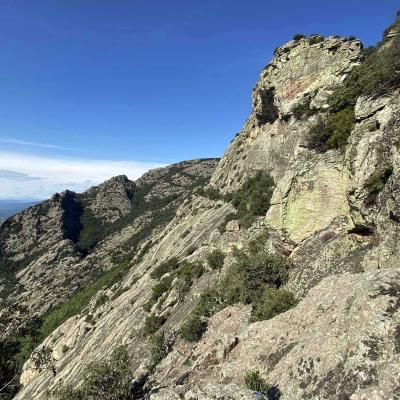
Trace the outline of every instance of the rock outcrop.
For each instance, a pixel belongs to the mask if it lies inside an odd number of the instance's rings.
[[[173,393],[193,391],[193,387],[206,387],[212,384],[244,384],[245,371],[259,369],[282,399],[303,399],[396,399],[400,394],[399,378],[400,374],[399,332],[400,312],[400,271],[374,271],[355,275],[345,274],[326,278],[311,290],[297,307],[268,321],[249,324],[249,309],[245,307],[229,307],[212,317],[208,331],[200,342],[192,347],[180,341],[158,367],[154,377],[156,386],[178,387]],[[183,397],[192,399],[215,398],[201,395]],[[162,390],[149,398],[163,399]]]

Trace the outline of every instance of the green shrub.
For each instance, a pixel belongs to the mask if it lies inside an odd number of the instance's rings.
[[[206,318],[210,317],[216,312],[229,305],[237,303],[253,304],[253,314],[256,314],[256,318],[261,318],[261,313],[271,316],[273,312],[279,313],[285,311],[291,302],[289,291],[279,291],[279,296],[275,295],[272,300],[282,300],[281,309],[276,303],[270,312],[266,313],[269,305],[263,295],[268,288],[279,288],[286,282],[290,265],[289,261],[284,257],[268,253],[265,249],[265,242],[269,236],[268,231],[263,231],[255,240],[249,243],[248,254],[241,250],[235,253],[236,261],[229,269],[225,278],[213,289],[204,292],[180,331],[181,337],[189,341],[196,341],[200,339],[207,328]]]
[[[249,389],[260,393],[267,394],[271,387],[271,386],[267,384],[265,380],[260,376],[260,372],[257,370],[252,370],[254,371],[250,371],[246,372],[245,377],[245,384]]]
[[[150,274],[151,278],[155,279],[159,279],[165,274],[169,272],[171,272],[177,269],[179,265],[178,258],[174,257],[162,263]]]
[[[354,108],[349,107],[335,113],[324,116],[319,116],[316,122],[311,127],[308,133],[307,140],[307,147],[320,151],[325,151],[329,149],[337,149],[344,148],[350,135],[355,123],[355,119]]]
[[[144,311],[149,312],[150,312],[152,308],[156,302],[152,299],[150,299],[150,300],[143,304],[142,307]]]
[[[162,326],[165,322],[165,319],[154,315],[149,315],[151,316],[147,316],[144,322],[143,333],[146,335],[150,335],[156,333]]]
[[[199,263],[192,263],[187,261],[183,261],[180,265],[176,272],[176,276],[182,279],[186,282],[191,286],[195,280],[199,278],[203,275],[204,271],[204,267]]]
[[[130,400],[133,393],[132,380],[132,373],[130,369],[130,361],[127,350],[125,346],[121,346],[114,350],[111,356],[105,361],[101,361],[92,363],[87,366],[83,373],[83,380],[82,385],[78,388],[72,385],[62,385],[51,394],[53,398],[59,400]]]
[[[180,278],[176,284],[178,290],[182,295],[189,290],[194,281],[204,274],[204,267],[199,263],[193,263],[186,261],[184,261],[178,264],[174,258],[171,262],[164,263],[165,267],[162,268],[161,272],[156,272],[155,276],[163,275],[164,271],[171,270],[170,275],[164,277],[153,287],[151,297],[142,307],[145,311],[149,312],[159,299],[167,292],[169,292],[172,287],[172,283],[176,278]]]
[[[327,147],[331,149],[336,148],[344,148],[353,128],[355,123],[355,117],[354,108],[349,107],[331,115],[328,121],[328,129],[330,133],[330,136],[326,143]]]
[[[199,301],[194,308],[192,312],[192,316],[206,317],[210,317],[216,312],[221,309],[222,303],[221,295],[217,290],[213,289],[209,289],[202,294]]]
[[[316,120],[311,126],[307,134],[307,138],[306,139],[307,143],[307,147],[311,149],[323,152],[323,151],[327,150],[326,144],[330,137],[331,133],[328,126],[327,117],[319,115]]]
[[[359,96],[367,96],[380,93],[385,90],[396,87],[400,84],[400,74],[397,73],[400,67],[400,37],[398,36],[392,39],[391,43],[387,46],[374,51],[370,48],[368,51],[368,56],[363,64],[354,68],[342,85],[337,88],[329,99],[330,106],[334,113],[349,107],[354,107]]]
[[[324,41],[324,36],[322,36],[318,34],[314,34],[310,36],[308,40],[310,45],[317,44],[323,41]]]
[[[168,340],[165,335],[163,331],[162,333],[151,335],[149,339],[149,343],[151,359],[153,364],[156,365],[160,363],[162,359],[166,357],[169,352],[170,348],[169,340]]]
[[[330,107],[330,112],[324,117],[320,117],[316,123],[311,128],[308,136],[308,147],[322,151],[338,148],[344,148],[350,135],[355,123],[355,119],[354,108],[358,98],[361,96],[374,96],[400,86],[400,75],[398,72],[400,69],[400,36],[396,36],[390,39],[386,36],[390,30],[397,29],[400,33],[400,21],[397,19],[395,24],[390,27],[385,31],[383,42],[386,46],[376,48],[370,47],[364,50],[365,62],[358,66],[353,68],[349,75],[345,80],[333,93],[328,100]]]
[[[261,299],[256,306],[254,314],[254,318],[257,320],[265,320],[270,319],[281,313],[282,313],[296,306],[297,302],[293,294],[288,291],[283,289],[279,289],[271,287],[266,289]]]
[[[211,200],[215,200],[214,201],[222,199],[223,197],[218,189],[211,187],[206,188],[208,189],[200,188],[197,190],[197,194],[203,197],[208,198]]]
[[[292,108],[292,113],[295,118],[299,120],[300,119],[307,118],[315,114],[316,110],[311,109],[310,106],[310,100],[307,100],[307,101],[303,103],[299,103]]]
[[[227,199],[231,199],[232,203],[238,210],[234,217],[239,219],[241,226],[247,228],[252,224],[257,216],[265,215],[269,208],[274,186],[274,182],[271,176],[267,173],[259,170],[254,177],[248,179],[242,187],[238,191],[231,193],[227,197]],[[229,217],[233,217],[230,213]]]
[[[97,299],[95,305],[96,308],[99,307],[107,302],[109,298],[108,297],[107,295],[103,294],[101,294]]]
[[[295,34],[293,37],[293,39],[294,41],[298,41],[306,37],[304,34]]]
[[[207,323],[204,317],[211,317],[216,312],[220,310],[223,306],[223,302],[218,291],[211,289],[202,294],[199,301],[194,308],[187,320],[182,327],[180,331],[180,334],[182,338],[188,341],[199,341],[207,328]]]
[[[224,263],[224,259],[225,257],[223,252],[217,249],[213,251],[207,256],[207,261],[209,266],[213,269],[220,269],[223,267]]]
[[[200,340],[207,328],[207,324],[200,316],[194,315],[185,322],[180,330],[180,335],[184,340],[189,341],[196,341]]]
[[[221,294],[226,304],[244,303],[245,304],[256,304],[261,298],[265,289],[269,287],[280,287],[286,282],[290,265],[288,261],[284,257],[268,253],[266,250],[261,251],[248,254],[242,251],[237,253],[236,257],[236,261],[229,270],[226,278],[221,284]]]
[[[173,274],[168,276],[166,276],[163,278],[153,287],[152,292],[152,297],[151,295],[152,300],[156,301],[166,292],[170,290],[172,282],[174,278]]]

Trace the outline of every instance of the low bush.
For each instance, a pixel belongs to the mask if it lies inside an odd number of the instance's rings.
[[[208,198],[211,200],[215,200],[214,201],[222,199],[223,197],[218,189],[211,187],[209,187],[206,189],[202,187],[197,190],[197,194],[203,197]]]
[[[304,34],[295,34],[293,37],[293,39],[294,41],[298,41],[306,37]]]
[[[341,85],[337,87],[328,100],[330,106],[329,113],[323,117],[320,117],[314,125],[310,129],[308,141],[308,147],[321,151],[325,151],[329,149],[339,149],[345,147],[355,123],[355,117],[354,108],[358,98],[361,96],[375,96],[400,86],[400,35],[389,38],[389,32],[396,30],[400,33],[400,20],[397,18],[395,23],[386,30],[381,44],[377,47],[370,47],[363,50],[365,61],[360,65],[353,68],[349,75]],[[350,37],[349,40],[355,39]]]
[[[324,41],[324,36],[318,35],[319,34],[314,34],[310,36],[308,40],[310,45],[317,44],[323,41]]]
[[[166,292],[170,290],[173,279],[174,279],[173,275],[168,275],[170,276],[166,276],[163,278],[153,287],[152,292],[151,299],[155,302]]]
[[[337,112],[346,108],[355,106],[358,97],[378,94],[385,90],[399,86],[400,82],[400,74],[396,72],[400,70],[400,37],[398,36],[391,39],[391,43],[384,47],[381,47],[376,50],[369,48],[365,62],[359,66],[355,67],[341,86],[336,89],[329,100],[333,112]]]
[[[307,146],[315,150],[323,152],[329,149],[338,149],[346,147],[347,142],[355,123],[355,118],[354,109],[350,107],[347,108],[332,114],[328,114],[324,116],[319,116],[316,121],[309,130],[307,138]]]
[[[220,293],[216,290],[211,289],[204,292],[201,296],[199,301],[192,311],[192,316],[206,317],[210,317],[216,312],[222,308],[223,304]]]
[[[87,366],[83,373],[83,380],[82,385],[77,388],[75,385],[62,385],[51,394],[53,399],[62,400],[129,400],[133,394],[132,379],[132,373],[130,369],[130,361],[127,350],[125,346],[121,346],[114,350],[111,356],[105,361],[101,361],[92,363]]]
[[[308,148],[321,152],[327,150],[326,144],[330,137],[331,133],[328,128],[327,117],[319,115],[316,120],[311,126],[307,134],[307,138],[306,139]]]
[[[143,332],[146,335],[150,335],[156,333],[162,326],[165,322],[165,319],[154,315],[148,315],[144,321]]]
[[[219,293],[217,290],[208,290],[202,294],[199,301],[192,311],[189,317],[182,327],[180,331],[180,335],[184,340],[191,341],[196,341],[200,340],[207,328],[207,323],[205,318],[210,317],[216,312],[220,310],[223,305],[223,303]]]
[[[176,276],[182,279],[190,285],[192,285],[194,281],[202,276],[204,272],[204,268],[201,264],[197,262],[193,263],[187,261],[183,261],[180,265],[176,272]]]
[[[170,348],[170,344],[163,331],[162,333],[151,335],[149,339],[149,344],[151,359],[153,364],[156,365],[160,363],[162,359],[166,357],[169,352]]]
[[[245,377],[245,384],[249,389],[263,394],[267,394],[271,387],[261,376],[259,371],[257,370],[252,370],[254,371],[250,371],[246,372]]]
[[[326,143],[327,148],[331,149],[338,148],[344,148],[355,124],[355,117],[354,108],[348,107],[331,115],[328,121],[328,129],[330,136]]]
[[[265,242],[269,236],[267,231],[263,231],[254,241],[250,242],[247,251],[235,251],[236,262],[229,269],[225,278],[213,289],[204,292],[180,331],[181,337],[190,341],[196,341],[201,338],[207,327],[207,319],[226,306],[238,303],[252,304],[253,319],[267,319],[285,311],[296,304],[293,296],[290,292],[279,289],[287,280],[290,262],[282,256],[271,254],[265,250]]]
[[[225,257],[223,252],[217,249],[213,251],[207,256],[207,261],[209,266],[213,269],[221,269],[223,266]]]
[[[150,276],[154,279],[159,279],[165,274],[169,272],[171,272],[177,269],[179,265],[178,258],[174,257],[160,264],[155,270],[151,272]]]
[[[239,190],[226,196],[226,199],[231,201],[238,211],[235,215],[230,214],[227,218],[235,218],[239,219],[241,226],[247,228],[252,224],[257,216],[265,215],[269,208],[274,186],[274,182],[271,176],[267,173],[263,171],[258,171],[256,175],[248,179]]]
[[[295,118],[299,120],[300,119],[307,118],[315,114],[316,110],[311,109],[309,100],[307,100],[307,101],[303,103],[299,103],[292,108],[292,113]]]
[[[270,319],[281,313],[285,312],[295,306],[297,302],[293,294],[286,290],[272,287],[266,289],[263,294],[262,297],[258,303],[255,308],[254,317],[255,320],[265,320]]]
[[[160,265],[161,269],[153,271],[155,277],[162,276],[169,271],[170,275],[162,277],[162,279],[153,287],[151,297],[142,307],[145,311],[150,312],[152,308],[162,296],[172,288],[172,282],[177,278],[176,286],[180,294],[183,295],[188,291],[196,279],[202,276],[204,272],[204,267],[199,263],[195,263],[184,261],[180,263],[176,259],[172,259]]]
[[[185,322],[180,330],[180,334],[183,339],[187,341],[196,341],[200,340],[207,328],[207,322],[203,320],[200,316],[196,315],[192,316]]]
[[[288,261],[282,256],[271,254],[264,250],[258,252],[254,252],[247,254],[241,251],[236,254],[236,261],[230,269],[225,279],[221,284],[221,294],[226,304],[232,304],[239,303],[256,305],[259,302],[265,289],[269,287],[280,287],[286,282],[290,265]]]

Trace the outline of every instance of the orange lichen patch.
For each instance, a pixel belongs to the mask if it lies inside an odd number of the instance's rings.
[[[277,95],[284,101],[290,101],[294,99],[297,95],[303,92],[315,82],[319,79],[319,73],[316,74],[308,75],[295,80],[289,80],[286,84],[282,84],[277,91]]]

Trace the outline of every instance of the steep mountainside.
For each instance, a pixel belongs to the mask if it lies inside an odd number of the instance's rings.
[[[272,60],[263,71],[254,89],[252,113],[221,159],[206,188],[199,188],[182,200],[166,226],[156,230],[139,245],[140,255],[126,251],[128,272],[115,285],[101,287],[84,309],[55,328],[26,362],[21,377],[22,388],[15,399],[199,399],[357,399],[400,399],[400,329],[399,210],[400,160],[399,145],[400,123],[400,24],[399,20],[386,31],[380,47],[366,51],[358,40],[335,37],[299,36],[276,51]],[[106,192],[111,194],[113,207],[104,209],[96,191],[86,193],[83,201],[89,211],[79,219],[84,228],[78,231],[71,222],[67,231],[75,233],[74,240],[54,231],[50,237],[43,236],[43,246],[59,246],[60,239],[72,241],[79,252],[90,256],[92,237],[104,258],[124,229],[103,240],[85,232],[85,221],[99,215],[113,225],[129,219],[129,202],[115,194],[114,180]],[[13,248],[33,253],[30,242],[19,243],[11,232],[14,219],[2,233],[4,250],[11,257]],[[52,219],[63,221],[63,207],[53,207]],[[152,194],[143,197],[151,202]]]
[[[102,271],[112,268],[114,255],[120,256],[126,251],[134,251],[136,246],[149,235],[152,230],[165,224],[171,219],[177,206],[193,189],[206,183],[216,164],[216,159],[189,161],[150,171],[134,183],[125,176],[118,176],[81,194],[68,191],[55,195],[50,199],[8,219],[0,228],[0,245],[2,266],[0,273],[5,277],[0,294],[12,292],[11,298],[18,297],[19,301],[27,301],[34,310],[46,310],[63,301],[77,288]],[[11,281],[15,285],[9,288]]]
[[[188,161],[150,171],[134,182],[123,176],[115,177],[81,194],[68,191],[55,195],[49,200],[28,209],[6,220],[0,227],[0,300],[4,305],[17,304],[29,307],[29,313],[45,317],[39,333],[31,333],[32,338],[43,337],[66,318],[79,312],[90,299],[90,295],[105,285],[110,286],[118,281],[129,270],[129,258],[140,257],[139,247],[153,232],[161,229],[170,221],[181,202],[197,187],[203,186],[209,179],[218,159]],[[23,352],[29,352],[29,346]]]

